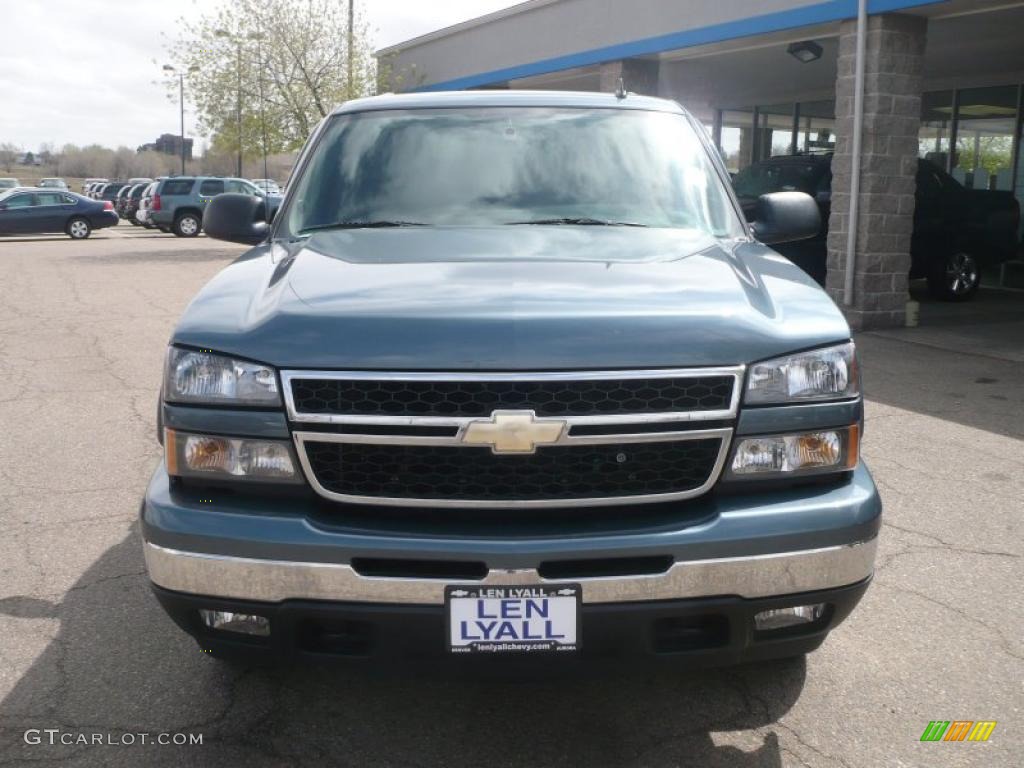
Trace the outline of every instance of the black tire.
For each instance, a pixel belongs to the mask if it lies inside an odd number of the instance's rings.
[[[68,236],[75,240],[83,240],[88,238],[91,233],[91,226],[88,220],[82,217],[73,217],[67,223],[65,231]]]
[[[179,237],[195,237],[201,232],[201,219],[198,214],[187,212],[176,217],[172,228],[173,233]]]
[[[933,297],[943,301],[958,302],[970,300],[980,287],[980,268],[974,256],[966,251],[958,250],[932,264],[928,276],[929,290]]]

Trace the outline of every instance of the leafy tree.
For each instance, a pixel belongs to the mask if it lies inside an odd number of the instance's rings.
[[[988,187],[994,177],[1001,173],[1009,173],[1013,166],[1013,137],[1006,135],[996,135],[972,134],[966,130],[958,136],[954,165],[960,170],[969,175],[975,174],[980,170],[984,172],[985,179],[974,181]]]
[[[250,156],[261,154],[265,124],[267,152],[276,153],[298,149],[319,121],[342,101],[370,93],[375,85],[368,29],[362,15],[356,12],[351,53],[348,44],[348,0],[238,0],[229,6],[212,10],[195,22],[182,21],[184,32],[169,49],[170,60],[186,77],[186,95],[196,105],[202,134],[212,137],[211,150],[214,154],[236,152],[239,146]],[[178,80],[176,75],[166,81],[171,98],[178,99]],[[264,114],[261,121],[261,91]]]

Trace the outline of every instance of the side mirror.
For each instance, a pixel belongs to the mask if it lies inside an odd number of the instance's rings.
[[[264,200],[258,197],[239,193],[225,193],[213,197],[207,205],[203,217],[203,229],[207,236],[231,242],[252,245],[258,244],[267,238],[270,229]]]
[[[779,192],[763,195],[758,199],[754,220],[751,225],[754,236],[761,242],[770,245],[808,239],[818,234],[821,228],[821,218],[818,205],[810,195],[802,192]]]

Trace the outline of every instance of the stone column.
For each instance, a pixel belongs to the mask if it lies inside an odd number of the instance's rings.
[[[624,80],[627,91],[643,95],[658,96],[659,78],[659,64],[658,60],[636,59],[625,59],[600,64],[600,92],[615,92],[620,77]]]
[[[850,201],[851,163],[855,84],[856,20],[841,23],[836,98],[836,149],[833,161],[832,206],[829,226],[827,290],[844,311],[854,330],[905,325],[913,218],[923,70],[927,20],[922,17],[894,14],[869,16],[866,47],[860,193],[853,300],[851,307],[843,306]]]

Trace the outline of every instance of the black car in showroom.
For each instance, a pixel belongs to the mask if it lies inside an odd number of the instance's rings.
[[[979,287],[982,267],[1012,259],[1016,255],[1019,239],[1020,208],[1012,192],[969,189],[929,160],[919,160],[916,178],[916,200],[911,248],[910,279],[926,278],[932,295],[942,300],[959,301],[969,299]],[[831,154],[774,157],[748,166],[733,178],[733,185],[748,220],[754,217],[760,195],[785,191],[799,191],[812,195],[820,207],[822,226],[817,236],[807,240],[772,246],[824,286],[827,269],[827,240],[832,193]]]
[[[57,233],[63,232],[73,239],[86,239],[93,230],[116,225],[119,220],[110,201],[94,201],[67,190],[22,188],[0,193],[0,235]]]

